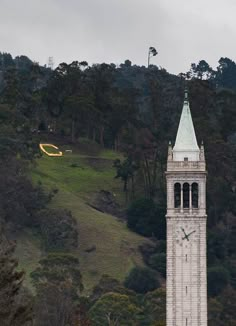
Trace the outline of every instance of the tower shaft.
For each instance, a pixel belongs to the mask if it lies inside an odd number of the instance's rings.
[[[174,150],[169,144],[166,176],[167,184],[167,212],[166,216],[167,222],[167,326],[207,326],[207,295],[206,250],[206,166],[203,145],[199,151],[192,121],[188,100],[185,95],[184,104]]]

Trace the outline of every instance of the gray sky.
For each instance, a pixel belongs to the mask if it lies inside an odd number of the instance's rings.
[[[118,64],[129,58],[133,64],[147,65],[147,54],[149,46],[154,46],[160,54],[152,59],[152,63],[163,67],[173,73],[185,72],[189,69],[191,62],[197,62],[201,59],[205,59],[208,63],[214,67],[221,56],[236,60],[236,21],[235,17],[236,9],[236,0],[230,0],[79,0],[0,0],[0,52],[9,52],[14,56],[23,54],[42,64],[46,64],[49,56],[53,56],[56,65],[62,61],[69,62],[87,60],[89,64],[105,62]]]

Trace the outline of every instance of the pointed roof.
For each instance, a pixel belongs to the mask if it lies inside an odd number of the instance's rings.
[[[173,149],[173,152],[182,152],[187,158],[189,153],[190,155],[189,160],[195,160],[191,154],[191,153],[195,152],[197,154],[199,153],[199,149],[196,138],[195,132],[191,115],[188,97],[188,92],[189,91],[185,90],[185,97],[182,112],[178,129],[176,139],[175,145]],[[196,154],[194,156],[197,158]],[[180,155],[177,156],[180,157]]]

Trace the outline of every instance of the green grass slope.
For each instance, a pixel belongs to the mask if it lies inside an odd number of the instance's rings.
[[[59,190],[51,204],[54,207],[61,207],[69,209],[77,220],[79,232],[79,249],[74,251],[80,260],[80,266],[83,277],[86,294],[92,288],[103,274],[108,274],[122,281],[129,271],[135,264],[142,265],[142,260],[141,255],[138,249],[139,245],[148,241],[148,240],[128,230],[124,222],[113,216],[102,213],[90,207],[87,203],[90,197],[97,191],[102,189],[112,191],[116,196],[119,202],[122,202],[124,196],[121,191],[122,186],[118,180],[114,179],[114,175],[115,171],[112,167],[112,162],[118,155],[111,151],[103,151],[94,156],[89,156],[72,151],[74,153],[67,153],[62,157],[49,157],[44,155],[37,161],[37,165],[32,170],[32,177],[34,182],[40,182],[49,189],[57,188]],[[36,241],[32,241],[31,249],[27,251],[27,242],[23,236],[18,241],[18,253],[25,252],[20,261],[20,266],[24,267],[28,274],[35,265],[40,256]],[[88,252],[91,247],[95,248],[92,252]]]

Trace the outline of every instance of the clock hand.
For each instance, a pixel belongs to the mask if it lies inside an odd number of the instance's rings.
[[[195,230],[191,232],[187,235],[188,237],[192,234],[196,232]]]
[[[189,240],[188,235],[186,233],[184,229],[184,228],[181,227],[182,232],[183,230],[184,236],[183,238],[182,236],[182,240],[187,239],[188,242]]]
[[[186,238],[187,234],[185,232],[185,230],[181,227],[181,229],[183,232]]]
[[[183,230],[184,236],[183,238],[182,236],[182,240],[187,239],[188,242],[189,240],[188,235],[186,233],[184,229],[184,228],[181,227],[182,232]]]

